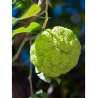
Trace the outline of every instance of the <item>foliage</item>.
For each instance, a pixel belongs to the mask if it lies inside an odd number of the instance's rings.
[[[12,26],[14,26],[19,20],[19,18],[12,17]]]
[[[12,37],[16,34],[25,32],[26,33],[33,33],[31,31],[37,27],[39,26],[39,24],[35,22],[32,22],[27,28],[23,27],[21,27],[17,29],[12,31]]]
[[[35,15],[40,12],[41,8],[37,5],[35,4],[31,6],[28,11],[19,18],[12,17],[12,26],[13,26],[20,20],[28,18],[33,16],[37,16]]]
[[[44,92],[42,92],[44,91],[40,89],[40,90],[36,92],[33,96],[33,98],[48,98],[48,94]],[[29,98],[31,98],[30,96]],[[41,97],[38,97],[39,96]]]
[[[25,19],[33,16],[37,16],[35,15],[41,11],[41,9],[38,5],[34,4],[35,5],[32,5],[26,13],[27,14],[25,14],[19,19],[22,20],[20,19]]]
[[[29,8],[31,5],[31,0],[13,0],[12,4],[15,4],[14,9],[14,10],[19,9],[21,10],[21,14],[23,14],[28,8],[29,10]]]
[[[12,26],[14,26],[17,22],[18,24],[19,20],[25,19],[33,16],[37,16],[35,15],[40,12],[41,8],[37,5],[36,4],[32,5],[26,13],[19,18],[13,17],[12,18]],[[16,34],[25,32],[28,33],[26,32],[31,33],[33,32],[30,32],[34,29],[35,31],[35,28],[39,26],[39,24],[35,22],[32,22],[27,28],[23,27],[21,27],[15,30],[12,30],[12,37]],[[13,38],[12,45],[14,43],[14,39]],[[14,3],[16,3],[16,2],[15,0]],[[19,2],[21,2],[20,0]],[[16,4],[16,5],[17,5],[18,4]],[[16,8],[15,7],[15,9],[16,9]],[[28,15],[29,15],[29,16],[28,17]]]

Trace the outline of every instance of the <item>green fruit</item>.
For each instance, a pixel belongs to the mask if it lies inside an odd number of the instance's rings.
[[[47,29],[45,30],[40,34],[36,37],[35,41],[32,45],[30,51],[30,59],[32,63],[36,66],[38,71],[43,73],[50,77],[57,77],[68,72],[74,67],[77,65],[78,61],[81,51],[81,46],[79,41],[76,36],[73,32],[72,30],[59,26],[54,27],[51,31],[51,29]]]

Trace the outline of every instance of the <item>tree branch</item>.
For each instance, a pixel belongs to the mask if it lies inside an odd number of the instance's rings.
[[[12,61],[12,63],[17,59],[19,55],[22,48],[27,40],[28,39],[24,38],[17,52],[13,58]]]
[[[30,88],[31,94],[31,98],[33,98],[33,93],[32,80],[32,64],[30,60],[30,72],[29,76]],[[32,44],[32,43],[31,39],[30,42],[30,48]],[[32,38],[32,33],[31,36]]]
[[[26,41],[30,40],[34,40],[35,39],[37,35],[33,37],[25,37],[22,42],[19,48],[18,49],[17,53],[15,55],[12,60],[12,63],[17,59],[24,45]]]

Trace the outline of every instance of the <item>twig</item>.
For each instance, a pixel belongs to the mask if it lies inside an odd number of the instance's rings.
[[[27,37],[28,40],[36,40],[34,39],[38,36],[36,35],[32,37]]]
[[[39,14],[37,15],[39,16],[45,13],[46,9]]]
[[[33,93],[32,80],[32,64],[30,60],[30,72],[29,76],[30,88],[31,94],[31,98],[33,98]],[[32,43],[31,39],[30,42],[30,48],[32,44]],[[32,35],[31,36],[32,38]]]
[[[25,43],[27,39],[25,38],[24,38],[16,54],[13,58],[12,61],[12,63],[17,59],[21,50]]]
[[[48,11],[47,13],[48,7],[48,0],[46,0],[46,8],[45,13],[46,17],[43,25],[42,32],[44,30],[48,21]]]
[[[12,61],[12,63],[17,59],[21,51],[23,46],[24,46],[25,42],[29,40],[33,40],[37,37],[35,36],[33,37],[25,37],[22,42],[17,52],[13,58]]]

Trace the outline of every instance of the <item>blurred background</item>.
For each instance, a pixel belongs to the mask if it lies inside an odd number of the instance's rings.
[[[37,90],[41,89],[49,94],[49,98],[85,98],[85,0],[50,0],[52,6],[49,6],[48,13],[49,17],[52,17],[50,18],[49,19],[46,28],[51,28],[51,29],[55,26],[62,26],[71,29],[75,33],[77,37],[80,41],[82,47],[80,56],[79,61],[76,67],[66,74],[60,76],[61,82],[61,83],[59,86],[55,80],[52,81],[51,84],[46,83],[37,77],[37,75],[36,75],[34,66],[32,63],[32,78],[33,88],[34,92],[39,91]],[[29,82],[27,78],[29,76],[30,62],[30,56],[29,52],[30,48],[29,49],[30,45],[29,41],[27,42],[26,42],[20,54],[18,59],[13,63],[12,68],[12,98],[28,98],[30,95],[30,91]],[[31,5],[31,0],[24,0],[22,1],[24,5],[25,6],[20,6],[13,4],[12,7],[12,16],[15,17],[20,17],[23,13],[25,9],[23,8],[29,8]],[[24,33],[20,34],[19,33],[16,37],[15,35],[15,40],[12,47],[12,55],[14,56],[16,53],[18,48],[22,41],[24,37]],[[34,21],[38,22],[41,26],[39,28],[38,27],[33,35],[33,36],[40,32],[41,29],[43,25],[44,19],[42,18],[36,18]],[[22,23],[18,23],[11,29],[15,29],[25,25]],[[45,0],[43,0],[43,4],[41,8],[43,11],[45,7]],[[29,23],[30,22],[30,18],[28,19],[23,20],[23,22]],[[38,3],[38,0],[32,0],[34,4],[35,3]],[[41,15],[44,16],[46,15]]]

